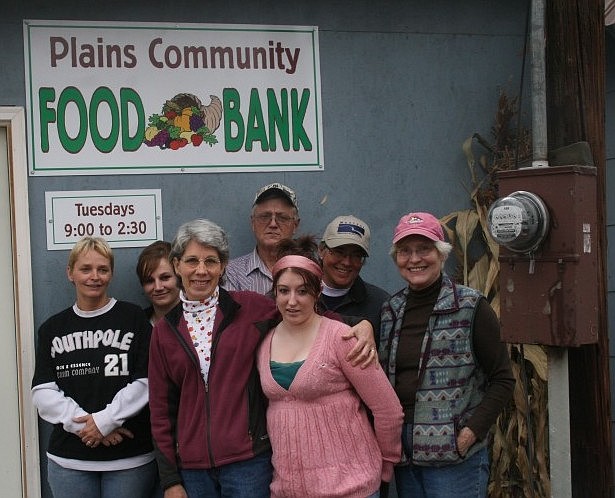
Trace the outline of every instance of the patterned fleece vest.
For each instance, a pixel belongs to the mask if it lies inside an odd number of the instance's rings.
[[[462,428],[484,396],[486,379],[482,370],[476,365],[472,347],[472,328],[476,306],[481,295],[478,291],[455,283],[444,273],[441,289],[428,323],[428,327],[422,342],[419,366],[419,384],[415,398],[415,409],[412,436],[412,463],[419,465],[443,465],[458,463],[482,448],[488,443],[484,440],[475,442],[464,458],[459,455],[456,445],[456,433]],[[394,295],[383,305],[380,340],[380,359],[387,376],[394,387],[397,351],[408,292],[407,288]]]

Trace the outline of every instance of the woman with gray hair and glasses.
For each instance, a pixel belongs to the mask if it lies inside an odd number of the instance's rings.
[[[511,397],[514,387],[514,379],[506,346],[500,340],[498,318],[486,299],[478,291],[455,283],[442,269],[452,247],[445,239],[440,222],[431,213],[415,212],[402,216],[394,232],[391,254],[401,276],[407,282],[407,286],[383,304],[380,337],[380,361],[400,400],[404,413],[402,441],[406,463],[395,468],[396,489],[400,498],[486,497],[489,472],[487,444],[490,428]]]
[[[161,482],[166,498],[233,496],[239,498],[269,497],[269,486],[272,478],[271,451],[265,420],[266,405],[255,364],[255,352],[263,337],[280,319],[275,303],[271,298],[251,291],[227,291],[220,286],[229,258],[228,238],[222,228],[209,220],[196,219],[180,226],[173,242],[169,258],[181,282],[180,303],[155,325],[151,340],[149,379],[151,420]]]

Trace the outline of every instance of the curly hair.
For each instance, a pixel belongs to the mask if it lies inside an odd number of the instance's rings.
[[[292,239],[284,239],[278,242],[277,260],[284,256],[291,255],[300,255],[312,260],[319,264],[319,260],[317,254],[318,245],[314,236],[310,235],[305,235]]]

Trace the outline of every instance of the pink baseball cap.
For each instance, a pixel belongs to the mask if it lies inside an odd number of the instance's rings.
[[[410,235],[421,235],[433,241],[445,241],[442,227],[438,219],[429,213],[419,212],[406,214],[400,219],[395,229],[393,239],[393,244]]]

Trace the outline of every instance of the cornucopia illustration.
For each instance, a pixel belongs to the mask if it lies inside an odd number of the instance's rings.
[[[212,146],[218,142],[214,134],[220,125],[222,114],[222,103],[218,97],[210,94],[211,102],[208,106],[204,106],[198,97],[189,93],[180,93],[164,103],[161,114],[151,114],[144,135],[144,143],[148,146],[176,150],[190,143],[194,146],[200,146],[203,142]]]

